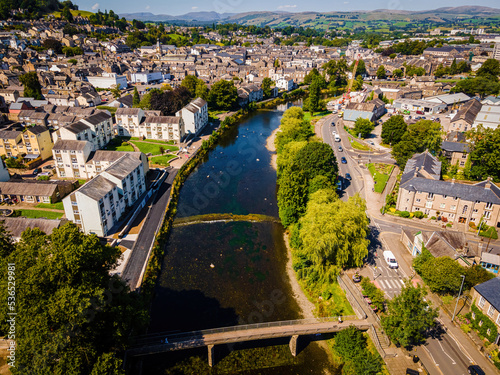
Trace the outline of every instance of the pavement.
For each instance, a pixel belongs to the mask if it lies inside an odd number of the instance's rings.
[[[443,230],[441,226],[430,223],[381,214],[380,210],[385,202],[385,196],[391,191],[390,187],[394,186],[397,170],[393,173],[383,194],[373,192],[374,181],[364,164],[370,162],[394,163],[389,153],[380,146],[378,151],[363,152],[352,149],[341,120],[335,115],[328,115],[315,124],[315,133],[332,147],[337,158],[346,157],[348,164],[339,164],[339,176],[351,173],[352,179],[340,195],[342,200],[346,200],[355,193],[359,193],[366,201],[367,213],[371,221],[371,228],[368,264],[360,270],[361,275],[369,277],[390,299],[398,294],[405,278],[411,277],[414,285],[422,282],[411,266],[413,257],[399,240],[402,228],[430,230]],[[450,317],[440,309],[439,321],[443,328],[437,331],[427,340],[426,344],[418,347],[411,353],[406,353],[403,349],[392,347],[396,356],[383,358],[391,374],[405,374],[406,367],[412,368],[412,362],[409,355],[418,354],[422,364],[431,375],[458,375],[467,373],[467,366],[474,363],[478,365],[488,374],[500,373],[478,350],[475,343],[458,327],[453,324]],[[383,249],[390,249],[396,256],[399,266],[398,270],[389,269],[381,257]],[[335,129],[341,137],[342,153],[338,151],[339,142],[334,142],[331,132]],[[465,233],[470,242],[481,242],[476,235]],[[436,307],[441,305],[438,297],[430,295],[428,297]],[[498,241],[492,241],[490,246],[500,252]],[[330,124],[336,123],[335,128]],[[376,140],[372,141],[377,145]]]

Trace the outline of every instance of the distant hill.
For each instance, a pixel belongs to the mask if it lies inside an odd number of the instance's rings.
[[[444,7],[433,10],[419,11],[412,11],[381,9],[370,11],[332,12],[306,12],[294,13],[279,11],[262,11],[239,13],[193,12],[178,16],[167,15],[163,14],[157,15],[150,13],[137,13],[119,14],[129,20],[135,19],[143,21],[150,21],[159,22],[163,21],[212,22],[231,22],[248,25],[279,27],[288,26],[304,26],[324,28],[329,22],[340,19],[351,20],[357,19],[361,21],[388,20],[395,20],[412,21],[426,19],[438,20],[443,19],[452,19],[458,17],[469,17],[473,16],[482,17],[500,16],[500,9],[480,6],[462,6],[458,7]]]

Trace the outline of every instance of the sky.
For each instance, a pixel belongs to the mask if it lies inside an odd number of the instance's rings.
[[[418,1],[410,0],[313,0],[306,1],[300,0],[190,0],[184,1],[162,0],[144,0],[140,1],[122,0],[77,0],[72,2],[77,4],[81,10],[97,11],[99,9],[103,11],[107,9],[119,14],[124,13],[149,12],[155,14],[181,15],[189,12],[212,11],[220,13],[237,13],[253,11],[286,11],[291,12],[318,11],[322,12],[384,9],[407,10],[429,10],[441,7],[454,7],[464,5],[489,6],[495,8],[500,7],[497,0],[484,0],[480,1],[474,0],[422,0]]]

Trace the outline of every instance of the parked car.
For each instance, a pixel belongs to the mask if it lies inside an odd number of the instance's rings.
[[[341,160],[342,165],[343,164],[347,164],[347,161],[345,157],[342,157]]]
[[[468,370],[469,374],[476,375],[485,375],[485,372],[477,365],[470,365],[468,368]]]
[[[38,172],[39,174],[41,170],[40,169],[40,168],[35,168],[33,172],[33,175],[38,175]]]
[[[353,282],[357,283],[361,281],[361,276],[357,273],[355,274],[354,274],[352,278],[353,280]]]
[[[373,146],[374,145],[375,145],[373,141],[368,141],[369,144]]]
[[[343,152],[343,150],[342,146],[339,146],[338,149],[339,152]]]
[[[352,180],[352,178],[350,174],[351,173],[346,173],[345,175],[345,179],[350,180]]]

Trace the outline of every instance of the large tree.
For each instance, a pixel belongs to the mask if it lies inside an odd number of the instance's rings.
[[[384,66],[382,65],[380,65],[377,70],[376,73],[376,75],[378,79],[382,79],[386,78],[386,71]]]
[[[273,82],[270,78],[266,77],[265,77],[262,82],[262,88],[264,96],[266,99],[271,97],[271,86],[273,83]]]
[[[368,254],[368,246],[369,242],[366,238],[368,231],[368,221],[365,211],[366,207],[364,200],[357,195],[349,198],[347,202],[341,201],[333,190],[329,189],[315,191],[310,197],[305,215],[300,219],[300,238],[302,246],[299,252],[300,256],[307,259],[299,275],[304,278],[310,277],[317,278],[326,282],[333,282],[341,269],[348,267],[358,267],[363,264],[363,260]]]
[[[484,77],[493,81],[498,82],[499,80],[498,76],[500,75],[500,63],[498,60],[494,59],[487,59],[477,71],[476,74],[479,77]]]
[[[24,97],[34,98],[38,100],[42,99],[41,85],[38,79],[37,72],[29,72],[18,77],[20,81],[23,85]]]
[[[308,101],[309,111],[312,115],[320,109],[320,104],[321,86],[320,79],[316,76],[314,76],[311,84],[309,87],[309,94]]]
[[[140,101],[140,97],[138,92],[137,87],[134,87],[133,96],[133,106],[135,107],[139,105]]]
[[[127,339],[133,326],[144,321],[138,297],[129,293],[125,284],[116,276],[108,274],[115,265],[120,253],[117,248],[102,245],[97,236],[82,234],[76,225],[69,223],[53,231],[49,237],[37,228],[26,230],[10,255],[0,259],[2,269],[7,270],[7,263],[15,263],[16,291],[16,367],[12,369],[15,374],[35,373],[40,374],[78,374],[105,373],[96,370],[110,368],[110,362],[115,362],[115,368],[120,368],[121,360],[112,360],[115,352],[124,350],[127,345]],[[7,272],[1,272],[0,277],[0,298],[7,302]],[[5,318],[0,323],[0,334],[5,334],[9,328]],[[0,306],[0,315],[6,317],[7,304],[3,302]]]
[[[496,181],[500,181],[500,126],[494,129],[486,128],[481,125],[466,133],[472,147],[470,155],[470,159],[472,166],[468,177],[474,179],[479,180],[486,179],[489,175]]]
[[[338,165],[332,149],[329,145],[322,142],[309,142],[306,146],[302,147],[296,156],[295,161],[300,169],[305,172],[305,178],[309,181],[319,175],[326,176],[330,181],[334,181],[337,177]]]
[[[174,116],[176,112],[181,109],[190,102],[191,96],[188,90],[185,87],[181,86],[173,90],[162,91],[158,90],[150,93],[150,109],[155,110],[160,110],[164,116]]]
[[[356,135],[360,135],[362,137],[360,138],[365,138],[369,136],[370,134],[374,129],[374,123],[367,119],[364,119],[360,117],[360,118],[356,119],[354,128],[353,130]]]
[[[386,333],[395,344],[404,347],[409,347],[413,345],[418,345],[425,342],[425,334],[427,330],[435,325],[435,320],[438,315],[438,310],[432,308],[429,302],[424,299],[427,293],[422,286],[414,287],[409,279],[407,280],[401,291],[401,293],[388,302],[388,312],[381,320],[382,325]]]
[[[237,89],[234,85],[233,81],[220,80],[213,84],[208,96],[210,107],[213,109],[230,110],[236,107],[238,96]]]
[[[186,88],[190,93],[192,98],[193,96],[194,98],[196,91],[196,86],[199,80],[196,76],[192,75],[186,75],[184,79],[182,80],[181,85],[181,86]]]
[[[452,258],[444,256],[444,257],[433,258],[422,265],[420,272],[421,277],[429,287],[432,292],[442,294],[453,294],[458,293],[462,279],[460,276],[464,270],[462,266]]]
[[[390,117],[387,121],[382,124],[382,128],[381,137],[385,144],[395,144],[401,141],[403,136],[407,130],[407,125],[402,115],[397,115]]]

